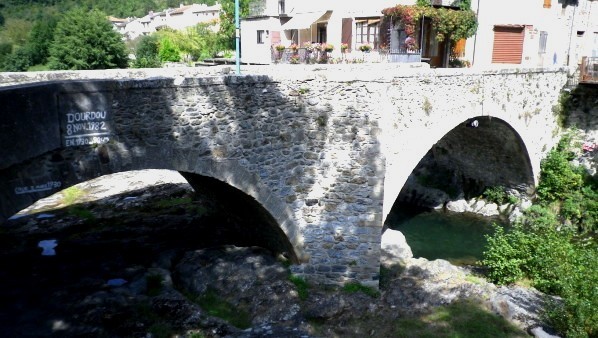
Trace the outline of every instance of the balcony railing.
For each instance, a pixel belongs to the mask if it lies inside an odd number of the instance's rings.
[[[580,69],[580,83],[598,83],[598,57],[583,57]]]
[[[299,48],[295,50],[288,48],[281,51],[275,50],[272,51],[272,63],[289,63],[293,64],[302,63],[360,63],[397,62],[418,62],[422,61],[420,50],[406,49],[375,49],[368,52],[363,52],[358,50],[348,51],[340,54],[340,56],[333,57],[331,52],[327,52],[316,50],[309,51],[305,48]]]

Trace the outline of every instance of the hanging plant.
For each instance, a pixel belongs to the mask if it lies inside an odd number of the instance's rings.
[[[426,6],[408,5],[396,5],[398,6],[387,8],[382,10],[382,14],[394,20],[398,21],[405,31],[408,36],[414,34],[419,20],[423,17],[430,18],[437,33],[436,40],[441,41],[447,39],[455,41],[473,36],[477,28],[477,18],[475,14],[472,10],[455,10],[444,8],[438,8]]]
[[[421,18],[421,9],[422,7],[406,5],[398,5],[394,7],[388,8],[382,10],[382,14],[388,17],[398,20],[401,25],[405,31],[407,35],[411,35],[415,33],[417,21]]]

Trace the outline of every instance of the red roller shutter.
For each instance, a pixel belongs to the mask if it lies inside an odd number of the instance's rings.
[[[522,59],[524,32],[524,26],[494,26],[494,39],[492,59],[492,63],[501,63],[520,64]]]

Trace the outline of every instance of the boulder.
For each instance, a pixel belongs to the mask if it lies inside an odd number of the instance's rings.
[[[463,213],[461,212],[466,212],[471,211],[471,209],[467,201],[466,201],[462,199],[454,201],[449,201],[446,205],[446,209],[449,211]]]
[[[405,236],[399,231],[391,229],[386,229],[383,234],[381,240],[381,263],[386,266],[402,263],[406,260],[413,258],[413,254],[408,244],[407,244]]]

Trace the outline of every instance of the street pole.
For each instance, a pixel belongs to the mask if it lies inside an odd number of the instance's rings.
[[[240,33],[239,12],[239,0],[235,0],[235,32],[236,48],[235,52],[236,60],[236,74],[238,75],[242,74],[240,72]]]

